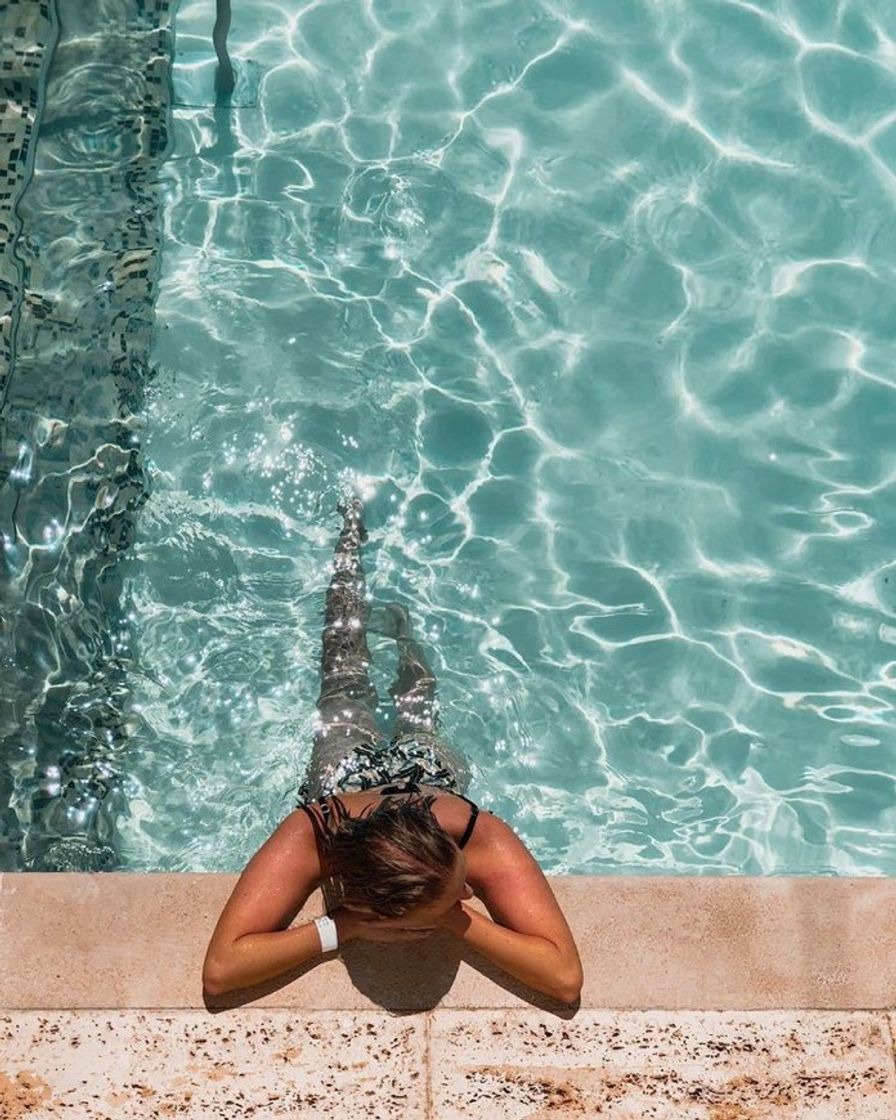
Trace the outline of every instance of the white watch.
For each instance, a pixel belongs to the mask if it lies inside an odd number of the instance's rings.
[[[335,921],[328,915],[324,915],[315,919],[314,922],[319,936],[322,954],[338,949],[339,942],[337,926]]]

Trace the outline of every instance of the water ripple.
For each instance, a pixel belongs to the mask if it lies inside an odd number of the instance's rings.
[[[438,664],[446,731],[472,758],[477,797],[511,819],[552,871],[892,873],[896,575],[891,584],[893,253],[896,19],[879,0],[829,6],[782,0],[599,5],[573,0],[457,6],[345,2],[300,7],[269,3],[234,19],[234,53],[261,66],[257,109],[177,109],[175,155],[168,165],[165,260],[155,357],[163,370],[149,420],[155,481],[132,584],[141,624],[141,726],[130,845],[135,866],[237,868],[283,809],[308,757],[321,607],[338,490],[351,478],[369,495],[371,593],[406,601]],[[184,1],[178,19],[180,49],[207,50],[204,6]],[[374,647],[376,682],[385,693],[392,649],[383,640]]]

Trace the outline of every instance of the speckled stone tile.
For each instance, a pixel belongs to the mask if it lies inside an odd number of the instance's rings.
[[[0,1016],[0,1120],[39,1120],[65,1116],[77,1120],[130,1120],[175,1116],[181,1120],[218,1120],[295,1118],[366,1117],[372,1120],[421,1120],[426,1114],[425,1023],[422,1019],[344,1012],[301,1013],[246,1009],[215,1017],[201,1012],[18,1012]]]
[[[442,1120],[487,1116],[496,1120],[543,1120],[550,1118],[593,1116],[606,1120],[891,1120],[896,1114],[896,1076],[885,1013],[775,1012],[585,1012],[568,1021],[538,1013],[443,1011],[431,1016],[432,1115]]]

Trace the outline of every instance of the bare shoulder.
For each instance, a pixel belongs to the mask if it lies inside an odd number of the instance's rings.
[[[225,906],[212,940],[232,941],[247,933],[286,928],[313,889],[320,884],[321,873],[320,862],[312,824],[305,812],[296,809],[286,817],[253,856],[242,873]]]
[[[547,878],[539,864],[522,839],[510,825],[498,816],[481,813],[467,850],[467,880],[477,896],[483,901],[492,917],[501,924],[518,932],[546,937],[559,946],[575,952],[571,932]]]
[[[489,873],[493,876],[500,874],[512,875],[524,867],[528,869],[538,868],[537,863],[523,841],[512,827],[500,817],[488,811],[480,811],[474,830],[467,847],[467,860],[471,867],[483,874]]]
[[[514,848],[514,841],[518,844],[522,843],[509,825],[490,811],[477,806],[478,811],[473,830],[465,850],[468,858],[487,849],[493,852],[500,846]],[[448,792],[440,792],[432,808],[440,824],[456,841],[465,831],[475,810],[471,809],[471,802],[462,797]]]

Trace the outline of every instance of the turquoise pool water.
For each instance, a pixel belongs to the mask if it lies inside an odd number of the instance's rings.
[[[888,2],[472,2],[236,3],[230,45],[240,76],[235,107],[210,108],[211,3],[183,2],[178,11],[173,148],[163,168],[162,272],[144,450],[152,485],[128,571],[127,596],[137,639],[128,781],[132,816],[122,825],[130,867],[237,870],[290,805],[307,756],[313,721],[321,608],[341,489],[352,483],[368,497],[368,576],[374,600],[406,603],[438,666],[445,731],[471,758],[474,796],[512,822],[551,872],[896,874],[894,414],[896,307],[896,9]],[[375,641],[375,679],[384,693],[391,666],[390,643]]]

